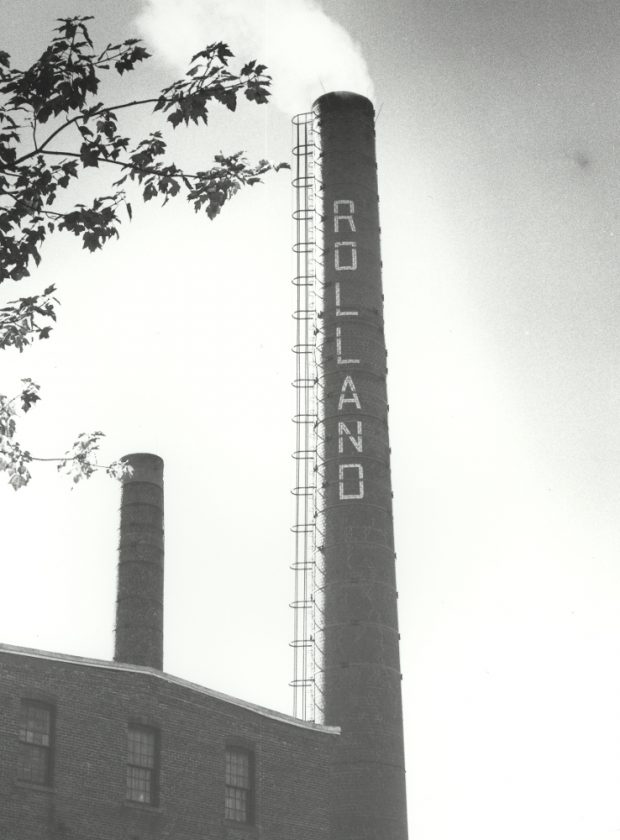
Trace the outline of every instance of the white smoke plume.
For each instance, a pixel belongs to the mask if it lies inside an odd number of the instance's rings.
[[[349,90],[372,97],[373,86],[360,48],[352,39],[344,27],[330,18],[315,0],[144,0],[143,8],[136,21],[142,36],[178,71],[184,71],[192,54],[214,41],[225,41],[239,58],[245,61],[254,57],[268,66],[268,71],[273,77],[272,102],[286,114],[309,110],[315,97],[332,90]]]

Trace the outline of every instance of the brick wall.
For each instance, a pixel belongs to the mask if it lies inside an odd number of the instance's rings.
[[[0,647],[0,838],[14,840],[246,840],[328,840],[327,789],[330,753],[337,736],[333,730],[301,723],[147,669]],[[20,699],[48,702],[55,707],[55,738],[53,784],[49,789],[17,780]],[[157,807],[126,801],[127,726],[129,721],[156,727],[160,733],[160,793]],[[254,826],[231,822],[224,819],[225,747],[229,743],[253,750],[255,757],[256,798]]]

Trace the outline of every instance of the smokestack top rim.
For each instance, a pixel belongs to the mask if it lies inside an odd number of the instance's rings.
[[[127,454],[121,458],[121,463],[131,466],[131,474],[125,474],[122,478],[122,482],[123,486],[132,483],[144,482],[156,484],[163,489],[164,462],[161,457],[153,453],[143,452]]]
[[[163,465],[164,461],[161,457],[153,453],[147,452],[136,452],[123,455],[120,459],[123,462],[127,462],[131,463],[134,459],[147,460],[154,462],[157,461]]]
[[[348,109],[365,110],[369,111],[374,117],[374,107],[372,102],[367,96],[350,91],[339,90],[341,91],[333,91],[323,94],[314,101],[313,108],[322,111],[342,110],[344,106]]]

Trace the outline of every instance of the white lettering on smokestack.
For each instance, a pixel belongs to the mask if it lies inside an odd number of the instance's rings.
[[[356,463],[339,464],[338,471],[339,500],[356,500],[364,498],[364,472],[362,464]],[[334,267],[336,271],[357,271],[357,245],[355,241],[340,241],[334,243]],[[348,226],[348,230],[353,233],[357,233],[354,218],[355,206],[353,201],[346,199],[333,201],[333,231],[340,234],[342,227]],[[355,436],[346,423],[338,420],[338,451],[340,455],[344,454],[345,443],[351,444],[357,453],[363,453],[363,421],[355,421],[357,430]],[[346,375],[342,383],[338,406],[338,410],[342,412],[346,404],[353,404],[357,410],[361,412],[361,405],[352,376]],[[358,317],[358,310],[345,310],[341,308],[341,281],[336,281],[334,285],[336,318]],[[338,365],[351,365],[361,363],[359,358],[342,358],[342,327],[336,326],[336,353]]]
[[[352,241],[341,241],[334,243],[335,263],[335,267],[336,271],[355,271],[357,268],[357,253],[356,242]],[[345,256],[341,260],[340,251],[341,248],[350,248],[351,250],[348,256],[350,257],[349,264],[346,264]],[[342,260],[345,260],[344,264]]]
[[[354,208],[354,202],[349,200],[336,200],[334,203],[334,232],[340,232],[339,227],[340,220],[346,220],[349,224],[350,231],[357,232],[353,218]],[[339,205],[347,205],[349,210],[349,214],[339,214]]]
[[[359,364],[360,360],[358,359],[344,359],[342,356],[342,331],[341,327],[336,327],[336,342],[337,360],[337,364],[341,365],[348,364]]]
[[[338,406],[338,410],[342,411],[344,405],[350,403],[354,404],[359,411],[361,411],[361,405],[354,382],[351,376],[346,376],[341,388],[341,392]],[[347,396],[347,391],[350,391],[350,396]]]
[[[340,309],[341,303],[341,285],[340,281],[336,281],[335,284],[336,315],[337,317],[356,316],[359,314],[357,310],[348,310],[348,311]]]
[[[344,448],[345,436],[353,446],[357,452],[361,453],[363,450],[362,425],[362,421],[356,421],[357,431],[357,436],[356,438],[345,423],[339,420],[338,425],[338,449],[340,454],[343,454]]]
[[[360,464],[341,464],[339,467],[339,496],[340,500],[349,500],[362,499],[364,496],[364,489],[363,466]],[[354,488],[347,487],[347,489],[355,489],[357,492],[345,492],[345,470],[356,470],[356,475],[353,480],[358,485]]]

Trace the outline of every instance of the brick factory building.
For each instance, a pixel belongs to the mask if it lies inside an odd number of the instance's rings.
[[[0,837],[4,840],[197,840],[262,837],[271,840],[328,840],[327,792],[329,759],[335,730],[299,721],[200,687],[150,668],[0,646]]]
[[[298,212],[297,324],[297,501],[295,569],[295,718],[169,676],[163,670],[164,522],[163,511],[163,461],[150,453],[127,456],[134,472],[123,479],[114,661],[109,662],[0,645],[0,840],[407,840],[407,824],[387,394],[373,106],[365,97],[345,92],[322,95],[311,113],[296,118]]]
[[[156,455],[128,455],[134,473],[124,480],[122,492],[115,662],[102,661],[0,645],[0,839],[5,840],[128,840],[202,840],[263,837],[272,840],[329,840],[328,793],[330,758],[339,729],[312,724],[204,688],[163,673],[163,462]]]

